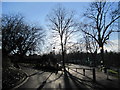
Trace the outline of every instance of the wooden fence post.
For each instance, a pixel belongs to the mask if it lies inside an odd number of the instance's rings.
[[[96,81],[96,77],[95,68],[93,68],[93,81],[95,82]]]
[[[85,69],[83,69],[83,74],[85,77]]]

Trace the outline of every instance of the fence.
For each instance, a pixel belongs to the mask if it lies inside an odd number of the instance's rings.
[[[92,77],[92,79],[95,83],[96,79],[96,73],[95,68],[73,68],[70,70],[78,72],[77,71],[78,69],[82,69],[83,70],[83,74],[81,75],[85,76],[86,76],[86,75],[85,71],[88,70],[92,70],[93,79]],[[68,72],[70,68],[68,66]],[[79,74],[81,74],[80,72]],[[74,69],[76,70],[73,70]]]
[[[68,66],[68,72],[69,70],[70,69],[73,71],[77,72],[78,73],[77,71],[79,70],[77,69],[83,69],[81,70],[84,72],[80,73],[79,74],[83,74],[81,75],[86,76],[86,70],[91,70],[92,72],[92,80],[95,81],[96,81],[96,70],[93,66],[93,68],[71,68],[73,69],[70,68]],[[112,75],[110,73],[116,74],[118,78],[119,81],[120,79],[120,68],[117,73],[116,71],[109,69],[107,69],[106,72],[107,79],[110,79],[109,75],[110,76]]]

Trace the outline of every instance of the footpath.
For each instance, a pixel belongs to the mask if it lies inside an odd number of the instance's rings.
[[[85,82],[87,84],[88,82],[88,86],[95,88],[94,87],[107,89],[108,88],[120,89],[120,79],[117,78],[119,77],[114,77],[109,75],[108,79],[107,77],[107,73],[102,72],[97,69],[98,68],[95,69],[96,73],[96,81],[95,82],[91,82],[93,81],[93,72],[91,67],[76,65],[73,64],[68,67],[72,69],[69,69],[69,72],[74,76],[84,81],[84,84]],[[75,68],[84,68],[89,69],[89,68],[92,70],[85,70],[85,77],[83,74],[83,69],[77,69],[77,72]]]
[[[68,67],[71,69],[66,68],[66,71],[65,72],[61,71],[57,72],[59,73],[45,72],[38,70],[27,68],[22,68],[22,70],[28,74],[28,77],[26,81],[21,84],[17,86],[17,87],[13,89],[16,90],[22,90],[20,89],[26,90],[30,89],[35,90],[40,90],[49,88],[54,89],[52,88],[59,90],[64,89],[68,90],[68,88],[72,89],[73,90],[100,90],[102,89],[106,90],[111,88],[117,90],[117,89],[119,90],[120,88],[120,84],[118,78],[117,78],[110,76],[109,75],[109,79],[107,79],[107,75],[102,72],[100,72],[96,70],[96,82],[93,82],[92,77],[93,79],[92,71],[90,70],[86,70],[85,72],[85,76],[83,75],[83,71],[82,69],[78,69],[77,71],[73,68],[91,68],[89,67],[76,65],[72,64],[72,65]]]

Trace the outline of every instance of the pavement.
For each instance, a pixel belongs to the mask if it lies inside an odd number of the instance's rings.
[[[28,77],[26,81],[19,85],[18,86],[18,87],[13,89],[18,90],[20,89],[21,90],[21,89],[28,90],[28,88],[31,88],[33,90],[39,90],[49,88],[54,88],[60,90],[64,88],[64,89],[68,89],[69,88],[75,90],[73,89],[78,90],[98,90],[111,88],[120,89],[120,83],[119,83],[117,78],[110,76],[109,75],[109,80],[107,79],[107,75],[102,72],[98,72],[96,69],[96,82],[93,82],[92,77],[93,77],[92,75],[92,71],[90,70],[86,70],[85,75],[84,77],[83,72],[83,70],[82,69],[78,69],[77,72],[75,68],[89,68],[91,67],[76,65],[73,64],[67,67],[71,68],[68,72],[68,69],[66,68],[66,72],[60,71],[57,72],[59,73],[45,72],[38,70],[30,68],[22,67],[21,69],[25,72],[27,73]]]
[[[89,85],[91,83],[92,84],[94,84],[90,86],[94,87],[95,86],[99,88],[119,88],[120,90],[120,81],[117,77],[109,76],[108,80],[107,78],[107,74],[103,73],[105,72],[98,71],[97,67],[96,70],[96,82],[92,82],[93,78],[93,76],[92,67],[84,66],[76,65],[72,64],[72,65],[68,67],[70,68],[74,68],[74,69],[71,70],[71,69],[69,71],[71,74],[75,76],[80,78],[81,79],[85,81],[89,81],[85,83],[88,83],[90,81]],[[75,68],[86,68],[90,68],[92,70],[85,70],[85,76],[83,76],[83,69],[77,69],[77,73]]]

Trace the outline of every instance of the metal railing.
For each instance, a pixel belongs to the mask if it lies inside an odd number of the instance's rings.
[[[86,70],[91,70],[92,72],[92,80],[95,81],[96,81],[96,70],[93,66],[93,68],[71,68],[68,67],[68,72],[69,70],[70,69],[73,71],[77,72],[78,73],[78,70],[78,69],[82,69],[83,72],[81,73],[79,73],[80,74],[84,76],[86,76]],[[116,71],[109,69],[107,69],[106,72],[107,79],[110,79],[109,75],[110,76],[111,76],[110,73],[116,74],[116,75],[119,81],[120,79],[120,71],[119,69],[117,73]],[[74,70],[74,69],[75,69],[76,70]]]
[[[82,69],[83,71],[83,75],[82,73],[78,73],[84,76],[86,76],[86,75],[85,71],[88,70],[92,70],[92,74],[93,78],[92,79],[95,83],[96,79],[96,72],[95,68],[71,68],[73,69],[69,68],[68,66],[68,72],[69,70],[70,69],[73,71],[77,72],[78,69]],[[74,69],[76,70],[73,70]]]

